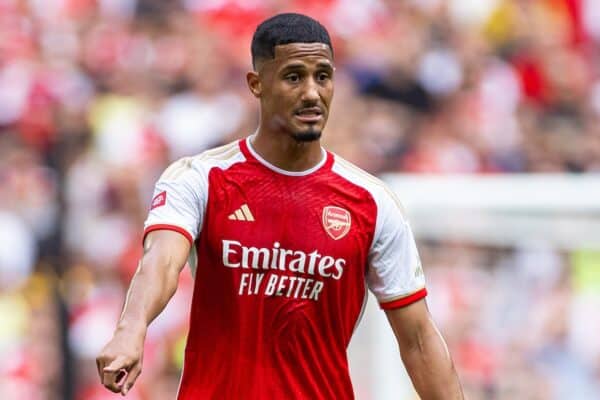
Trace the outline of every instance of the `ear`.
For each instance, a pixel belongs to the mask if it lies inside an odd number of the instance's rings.
[[[249,71],[246,76],[247,82],[249,89],[251,92],[256,98],[260,98],[262,93],[262,87],[258,73],[254,71]]]

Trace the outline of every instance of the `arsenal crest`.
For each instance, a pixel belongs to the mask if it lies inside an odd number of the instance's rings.
[[[324,229],[333,240],[338,240],[344,237],[349,232],[351,224],[351,216],[349,212],[342,208],[334,206],[328,206],[323,209],[322,220]]]

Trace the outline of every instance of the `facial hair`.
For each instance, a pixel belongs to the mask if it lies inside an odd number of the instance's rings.
[[[320,139],[322,132],[316,130],[312,127],[310,127],[308,131],[300,132],[296,132],[292,135],[294,139],[298,142],[312,142]]]

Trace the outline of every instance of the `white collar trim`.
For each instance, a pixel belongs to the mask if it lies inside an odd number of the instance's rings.
[[[327,153],[321,146],[322,159],[314,166],[309,169],[302,171],[288,171],[280,168],[270,163],[260,156],[254,149],[250,140],[255,136],[253,135],[246,138],[246,142],[249,152],[262,164],[273,171],[283,175],[292,176],[305,176],[310,174],[318,170],[324,165],[327,160]]]

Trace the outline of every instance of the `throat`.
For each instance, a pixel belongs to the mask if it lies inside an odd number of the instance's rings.
[[[303,138],[284,137],[276,138],[267,137],[259,132],[249,139],[249,147],[264,161],[280,169],[291,172],[299,172],[308,171],[317,166],[323,162],[326,154],[321,147],[319,139],[307,140],[302,140]]]

